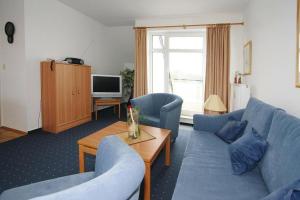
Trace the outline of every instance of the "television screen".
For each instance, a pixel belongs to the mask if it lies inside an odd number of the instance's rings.
[[[96,92],[120,92],[120,86],[119,88],[120,82],[120,81],[119,77],[110,77],[98,76],[94,76],[93,79],[93,91]]]
[[[108,97],[121,96],[122,91],[121,84],[121,76],[117,76],[99,75],[92,75],[92,88],[93,96],[104,97]]]

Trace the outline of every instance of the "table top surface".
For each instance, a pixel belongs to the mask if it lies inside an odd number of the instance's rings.
[[[141,129],[155,137],[155,139],[150,140],[135,144],[129,145],[138,152],[145,162],[153,162],[153,161],[157,156],[170,136],[170,130],[153,127],[143,125],[139,125]],[[110,135],[112,135],[128,131],[128,127],[126,122],[123,122],[119,121],[100,130],[79,140],[78,139],[78,144],[81,145],[85,146],[90,148],[97,149],[99,144],[104,137]]]

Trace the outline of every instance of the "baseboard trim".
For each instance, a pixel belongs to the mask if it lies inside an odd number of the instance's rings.
[[[33,134],[34,133],[42,130],[42,128],[39,128],[35,129],[28,131],[28,134]]]
[[[0,127],[6,130],[11,131],[21,134],[24,134],[22,135],[27,134],[29,133],[27,132],[21,131],[16,129],[4,126],[2,126]]]

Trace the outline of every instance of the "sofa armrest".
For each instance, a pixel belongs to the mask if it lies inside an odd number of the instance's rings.
[[[167,128],[166,125],[167,123],[168,125],[168,121],[179,123],[179,121],[181,113],[181,109],[183,101],[181,100],[177,100],[172,102],[168,104],[167,104],[160,109],[160,123],[162,128]]]
[[[172,110],[177,108],[181,106],[183,102],[182,100],[176,99],[176,100],[163,106],[163,108],[162,106],[160,110],[161,114],[163,112],[170,112]]]
[[[176,138],[178,134],[178,130],[180,121],[181,109],[183,101],[180,99],[181,100],[176,100],[162,107],[160,111],[160,126],[161,128],[165,128],[171,130],[172,134],[172,140],[176,139]]]
[[[198,114],[194,115],[193,119],[194,125],[194,129],[200,131],[202,131],[215,132],[219,130],[223,127],[230,117],[232,117],[236,119],[237,120],[241,120],[243,114],[245,110],[246,109],[242,109],[233,112],[221,115],[202,115]]]

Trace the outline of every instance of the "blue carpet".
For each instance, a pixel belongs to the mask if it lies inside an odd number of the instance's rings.
[[[59,134],[50,134],[39,129],[26,136],[0,144],[0,193],[5,190],[11,188],[45,180],[78,173],[78,149],[77,140],[118,121],[117,117],[112,114],[112,109],[106,109],[101,112],[101,119],[92,121],[71,129]],[[171,148],[171,158],[172,162],[170,167],[164,167],[164,153],[162,152],[152,166],[152,200],[161,199],[167,200],[171,198],[173,193],[180,168],[183,156],[190,133],[191,127],[185,126],[181,126],[178,138]],[[86,156],[86,171],[93,171],[95,160],[93,156]]]

